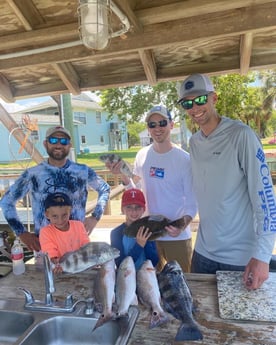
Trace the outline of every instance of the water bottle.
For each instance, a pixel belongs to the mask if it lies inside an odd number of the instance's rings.
[[[13,272],[15,275],[19,275],[25,272],[25,264],[23,258],[24,260],[24,253],[23,248],[20,243],[19,239],[15,238],[14,243],[11,249],[11,255],[13,266]]]

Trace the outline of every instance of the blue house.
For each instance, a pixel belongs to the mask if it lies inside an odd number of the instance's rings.
[[[128,143],[127,126],[125,122],[119,120],[117,116],[113,116],[113,118],[109,120],[109,114],[101,109],[99,104],[88,95],[83,93],[77,96],[72,96],[71,100],[73,116],[74,136],[75,153],[104,152],[115,150],[123,150],[128,149]],[[50,99],[37,105],[25,108],[23,111],[10,113],[10,114],[18,125],[18,128],[14,129],[13,132],[17,130],[24,131],[26,137],[28,137],[43,156],[47,156],[43,145],[43,141],[48,128],[59,124],[63,124],[62,114],[59,113],[59,109],[54,99]],[[4,123],[0,122],[0,134],[2,142],[7,144],[6,149],[0,151],[0,162],[20,161],[31,157],[24,151],[24,143],[19,143],[3,124]]]

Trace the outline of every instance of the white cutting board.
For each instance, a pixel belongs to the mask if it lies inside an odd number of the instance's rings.
[[[243,272],[218,271],[216,272],[218,293],[219,311],[221,318],[226,319],[246,320],[263,321],[276,322],[276,273],[270,272],[269,279],[264,282],[260,289],[248,291],[245,287],[242,278]]]

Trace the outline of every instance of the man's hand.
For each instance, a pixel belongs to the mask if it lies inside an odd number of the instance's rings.
[[[145,228],[144,226],[141,226],[138,231],[136,237],[136,242],[142,247],[144,247],[145,246],[147,241],[152,234],[153,233],[149,231],[149,228]]]
[[[245,269],[245,271],[243,275],[243,280],[245,285],[248,290],[252,290],[260,288],[264,281],[268,279],[269,275],[269,264],[254,258],[251,258]]]
[[[87,234],[90,235],[98,222],[97,219],[92,216],[88,217],[86,217],[84,221],[84,224]]]
[[[169,236],[170,235],[171,237],[175,237],[179,236],[180,232],[181,234],[182,229],[175,227],[171,225],[167,226],[165,228],[167,231]]]
[[[35,251],[39,252],[41,248],[40,244],[39,239],[34,233],[26,232],[25,232],[20,235],[19,236],[20,240],[27,246],[30,251]]]

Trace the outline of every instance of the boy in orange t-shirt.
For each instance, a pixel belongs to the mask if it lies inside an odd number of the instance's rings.
[[[50,223],[50,224],[42,228],[40,231],[39,239],[41,247],[41,251],[47,253],[52,262],[56,264],[54,269],[54,273],[58,273],[62,272],[62,268],[58,264],[59,260],[65,253],[77,250],[82,246],[90,242],[88,235],[82,222],[74,220],[70,220],[70,218],[72,203],[70,199],[66,194],[58,192],[59,193],[49,194],[45,200],[45,214]]]

